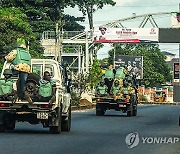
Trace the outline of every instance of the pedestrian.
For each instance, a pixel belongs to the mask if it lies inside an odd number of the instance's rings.
[[[6,60],[14,65],[14,70],[18,71],[19,75],[17,91],[18,91],[18,100],[16,101],[20,101],[24,100],[24,95],[26,82],[29,72],[30,74],[31,66],[31,56],[29,52],[26,48],[26,44],[24,39],[20,38],[17,39],[16,48],[9,53],[5,58]]]
[[[17,97],[17,90],[16,83],[11,79],[13,78],[11,78],[13,74],[12,75],[12,70],[10,69],[5,69],[3,73],[4,77],[5,78],[1,78],[0,81],[0,100],[3,101],[11,101],[13,102]]]

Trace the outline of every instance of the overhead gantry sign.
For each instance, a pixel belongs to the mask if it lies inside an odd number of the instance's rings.
[[[94,28],[93,35],[93,42],[96,43],[180,43],[180,29],[178,28],[112,28],[100,27],[98,28]]]

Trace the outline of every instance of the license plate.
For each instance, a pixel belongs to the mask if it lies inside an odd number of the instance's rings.
[[[119,105],[119,107],[126,107],[126,105]]]
[[[48,119],[48,113],[46,112],[38,112],[37,115],[37,119]]]

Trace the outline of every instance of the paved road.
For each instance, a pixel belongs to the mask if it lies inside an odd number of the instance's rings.
[[[138,117],[126,117],[126,115],[121,112],[111,111],[106,112],[105,116],[101,117],[95,116],[95,110],[88,110],[81,112],[73,112],[72,117],[72,128],[70,133],[64,132],[58,135],[54,134],[49,134],[48,129],[44,129],[41,125],[31,125],[27,123],[18,123],[15,131],[11,132],[1,133],[0,136],[0,154],[70,154],[138,154],[180,154],[180,140],[178,143],[177,141],[180,137],[180,128],[178,125],[178,118],[180,114],[180,106],[156,105],[146,105],[138,107]],[[126,136],[130,133],[133,133],[136,132],[136,137],[130,139],[128,135],[127,139],[128,147],[125,141]],[[142,142],[146,139],[145,143]]]

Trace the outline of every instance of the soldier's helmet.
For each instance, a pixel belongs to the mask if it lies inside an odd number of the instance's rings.
[[[12,72],[12,70],[10,69],[5,69],[3,75],[13,75]]]
[[[16,47],[24,48],[25,49],[26,48],[26,44],[24,39],[20,38],[18,38],[16,43]]]

